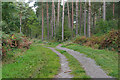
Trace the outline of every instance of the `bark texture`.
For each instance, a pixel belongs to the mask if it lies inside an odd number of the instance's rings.
[[[79,31],[80,36],[81,35],[81,31],[82,19],[82,2],[80,2],[80,22],[79,27],[80,25]]]
[[[103,20],[106,20],[106,5],[105,0],[104,0],[103,5]]]
[[[91,4],[90,0],[89,1],[89,6],[88,19],[88,37],[92,36],[91,35]]]
[[[43,9],[43,5],[42,8],[42,40],[43,42],[44,30],[44,16]]]
[[[73,10],[73,0],[72,1],[72,38],[73,36],[73,26],[74,16],[73,13],[74,15]]]
[[[49,18],[48,5],[48,1],[46,5],[47,17],[47,39],[49,39]]]
[[[78,33],[78,0],[76,0],[76,36]]]
[[[67,5],[68,15],[68,27],[71,28],[70,18],[69,7],[69,3],[67,1]]]
[[[84,36],[86,36],[86,3],[85,1],[84,13]]]
[[[64,0],[63,1],[63,7],[62,20],[62,41],[64,41],[64,7],[65,3],[64,5]]]

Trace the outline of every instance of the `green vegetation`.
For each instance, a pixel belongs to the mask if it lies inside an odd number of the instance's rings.
[[[88,56],[86,57],[89,57],[95,60],[97,64],[101,66],[102,68],[103,69],[104,69],[109,76],[118,77],[118,54],[116,52],[104,50],[93,49],[89,47],[83,46],[76,44],[68,44],[61,46],[64,47],[69,48],[84,54]]]
[[[77,61],[79,60],[76,60],[73,56],[69,54],[65,51],[57,49],[57,52],[58,50],[61,54],[65,55],[68,60],[69,64],[70,67],[72,71],[71,74],[74,75],[74,78],[89,78],[91,77],[87,76],[83,68],[82,69],[82,65]]]
[[[34,45],[36,44],[32,45],[31,45],[30,49],[25,52],[21,53],[20,52],[16,58],[15,56],[15,60],[8,64],[3,64],[2,69],[2,77],[5,78],[31,78],[29,77],[36,78],[53,78],[55,74],[56,75],[58,72],[58,70],[60,66],[59,62],[59,58],[56,53],[53,52],[49,49],[43,47],[39,45]]]
[[[118,30],[118,22],[117,24],[118,20],[110,20],[106,21],[108,20],[104,21],[102,19],[100,20],[96,23],[96,27],[94,32],[93,32],[95,36],[101,36],[105,34],[109,33],[109,31],[111,31],[113,29]]]
[[[2,63],[5,64],[13,63],[18,56],[23,55],[24,51],[26,51],[26,49],[25,48],[21,49],[16,49],[12,48],[12,50],[8,52],[7,53],[5,57],[3,57]]]

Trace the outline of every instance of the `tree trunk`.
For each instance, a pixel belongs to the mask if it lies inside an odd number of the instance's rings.
[[[84,13],[84,36],[86,36],[86,3],[85,1]]]
[[[78,33],[78,0],[76,0],[76,36]]]
[[[43,40],[44,28],[43,30],[44,26],[44,16],[43,9],[43,5],[42,8],[42,42]]]
[[[48,1],[46,6],[47,16],[47,39],[49,39],[49,18],[48,7]]]
[[[113,1],[113,19],[114,17],[114,13],[115,3]]]
[[[20,33],[23,31],[21,31],[22,19],[22,14],[20,12]]]
[[[93,24],[92,33],[96,32],[95,31],[95,19],[96,13],[94,13],[93,16]]]
[[[81,35],[81,27],[82,23],[81,25],[82,21],[82,2],[80,2],[80,24],[79,24],[80,26],[79,30],[80,30],[79,34]]]
[[[57,19],[57,28],[59,25],[59,19],[60,7],[60,0],[58,0],[58,8]]]
[[[56,30],[55,19],[55,4],[54,7],[54,38],[56,34]]]
[[[105,0],[104,0],[103,5],[103,20],[106,20],[106,5]]]
[[[91,21],[91,4],[90,0],[89,1],[89,6],[88,19],[88,37],[92,36],[91,35],[91,23],[90,25]]]
[[[64,7],[65,3],[64,5],[64,0],[63,1],[63,7],[62,20],[62,41],[64,41]]]
[[[73,0],[72,1],[72,38],[73,36],[73,24],[74,16],[73,13],[74,15],[73,10]]]
[[[52,39],[53,37],[53,23],[54,11],[54,2],[52,0],[52,17],[51,22],[52,34]]]
[[[70,19],[69,8],[69,4],[67,0],[67,4],[68,14],[68,25],[70,29],[71,27]]]
[[[102,18],[101,17],[101,8],[99,8],[99,12],[98,19]]]

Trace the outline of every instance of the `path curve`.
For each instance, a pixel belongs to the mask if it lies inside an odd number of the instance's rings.
[[[85,55],[73,50],[66,48],[61,47],[61,44],[56,47],[58,49],[67,51],[67,52],[78,60],[86,72],[86,74],[92,78],[112,78],[112,77],[107,75],[100,67],[101,66],[96,65],[96,62],[92,59],[85,56]]]
[[[61,69],[59,74],[56,75],[55,78],[73,78],[73,75],[70,74],[71,71],[68,65],[68,62],[66,57],[62,54],[57,51],[53,48],[49,47],[46,47],[50,49],[57,54],[60,58]]]

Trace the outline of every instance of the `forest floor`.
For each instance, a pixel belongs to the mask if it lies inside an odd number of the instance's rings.
[[[58,45],[62,43],[45,43],[37,42],[37,44],[35,43],[32,44],[30,48],[26,51],[23,52],[19,51],[18,52],[16,51],[14,52],[17,52],[15,56],[13,56],[13,58],[5,60],[3,60],[3,64],[2,69],[3,70],[2,75],[3,78],[30,78],[28,77],[35,78],[103,78],[118,77],[118,57],[116,53],[117,52],[110,51],[93,49],[88,47],[81,46],[73,43],[71,44],[66,44]],[[9,56],[11,56],[10,53]]]

